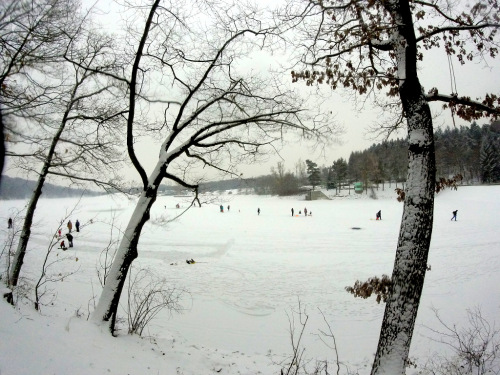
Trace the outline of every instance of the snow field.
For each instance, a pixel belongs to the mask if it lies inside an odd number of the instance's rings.
[[[21,319],[22,324],[1,323],[0,338],[9,339],[16,336],[16,325],[36,342],[40,333],[46,335],[42,341],[55,342],[44,349],[44,355],[31,353],[38,367],[24,362],[25,369],[47,369],[40,372],[14,372],[7,364],[7,358],[23,357],[33,345],[20,340],[17,345],[9,345],[9,356],[0,353],[0,373],[58,373],[68,365],[57,345],[61,334],[92,342],[93,349],[80,345],[81,356],[70,350],[75,374],[94,374],[105,368],[112,373],[140,374],[145,369],[130,359],[130,352],[139,348],[148,355],[136,354],[161,373],[200,374],[223,368],[226,373],[279,373],[278,367],[270,364],[291,352],[288,316],[298,309],[299,300],[310,317],[303,342],[308,357],[333,359],[333,353],[318,337],[318,329],[327,330],[322,313],[336,337],[340,359],[361,374],[368,373],[377,344],[384,306],[373,299],[356,299],[343,289],[369,277],[391,274],[403,205],[395,200],[393,189],[386,186],[386,192],[376,191],[380,199],[374,200],[364,195],[309,202],[300,197],[278,197],[239,195],[226,195],[212,205],[192,208],[174,222],[161,224],[180,213],[187,204],[182,198],[158,197],[151,211],[151,220],[145,225],[139,244],[139,257],[133,265],[149,267],[167,278],[170,284],[187,291],[183,300],[184,314],[163,314],[153,321],[147,334],[155,337],[157,344],[150,347],[142,340],[124,335],[114,339],[82,319],[71,318],[78,307],[86,315],[90,297],[101,292],[94,269],[100,253],[109,241],[111,216],[116,214],[115,225],[124,229],[136,204],[119,196],[83,198],[76,214],[71,217],[73,224],[78,218],[83,225],[92,218],[94,222],[75,235],[73,253],[79,258],[78,262],[63,265],[64,269],[79,268],[76,274],[56,285],[57,299],[54,306],[44,308],[42,318],[25,306],[21,311],[44,326],[45,331],[39,331],[32,321]],[[427,274],[410,356],[418,359],[445,348],[429,340],[430,331],[423,326],[439,327],[430,307],[438,308],[444,320],[459,325],[466,322],[466,309],[481,306],[484,316],[492,321],[500,315],[500,239],[496,217],[500,209],[500,186],[482,186],[442,192],[436,196],[434,229],[429,260],[432,270]],[[40,263],[50,235],[55,231],[60,220],[78,199],[46,199],[39,202],[35,218],[36,222],[22,274],[33,279],[39,273]],[[2,201],[0,215],[6,223],[10,207],[23,207],[24,201]],[[458,208],[458,222],[451,222],[451,212]],[[377,210],[382,210],[382,221],[374,221]],[[106,349],[111,342],[124,351]],[[65,328],[68,321],[76,328],[69,333]],[[302,214],[297,217],[291,217],[291,207]],[[184,260],[192,258],[198,263],[189,266]],[[313,214],[306,218],[303,213],[304,206]],[[225,212],[219,213],[219,204],[224,204]],[[2,316],[9,309],[2,305]],[[8,317],[16,321],[20,316]]]

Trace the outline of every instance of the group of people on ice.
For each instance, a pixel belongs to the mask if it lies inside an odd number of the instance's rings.
[[[71,234],[73,227],[73,223],[69,219],[67,225],[68,231],[65,235],[68,241],[69,248],[73,247],[73,235]],[[60,248],[63,250],[67,250],[68,248],[66,245],[64,240],[62,240],[60,244]],[[78,219],[75,223],[76,232],[80,232],[80,223]],[[62,238],[62,234],[61,229],[58,230],[59,238]]]
[[[376,220],[382,220],[381,215],[381,210],[379,210],[376,214]],[[312,216],[312,211],[309,211],[309,215],[308,215],[308,211],[307,208],[304,208],[304,214],[305,216]],[[456,222],[457,216],[457,214],[458,210],[452,211],[453,215],[452,220],[454,219]],[[291,208],[291,214],[293,218],[295,216],[295,212],[294,208]],[[220,212],[224,212],[224,206],[220,204]],[[260,215],[261,210],[259,207],[257,210],[257,214]],[[227,209],[229,212],[230,207],[228,204]],[[299,211],[299,215],[301,215],[303,211]],[[9,222],[9,229],[11,224]],[[68,226],[70,223],[69,221]]]
[[[220,212],[223,213],[224,211],[224,206],[222,205],[220,205]],[[227,206],[227,210],[229,213],[230,209],[230,205]]]
[[[308,211],[307,208],[304,208],[304,215],[306,216],[312,216],[312,211],[309,211],[309,215],[308,215]],[[291,213],[293,218],[295,216],[294,213],[294,208],[291,208]],[[302,211],[299,211],[299,215],[303,214],[302,213]]]

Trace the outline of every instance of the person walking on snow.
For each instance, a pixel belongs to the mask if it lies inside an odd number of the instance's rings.
[[[75,224],[76,228],[76,231],[79,232],[80,224],[78,220],[78,218]]]
[[[381,220],[381,210],[379,210],[376,214],[376,220]]]
[[[69,244],[70,249],[72,246],[73,248],[73,236],[69,233],[67,233],[66,236],[68,240]]]
[[[70,219],[67,224],[67,227],[70,233],[71,233],[72,229],[72,224]]]
[[[306,217],[307,215],[307,208],[304,208],[304,213]]]
[[[258,208],[257,213],[258,211],[258,215],[260,215],[260,208]]]
[[[230,205],[227,206],[227,210],[229,213],[230,209]]]
[[[12,227],[12,218],[9,218],[8,221],[8,229],[11,229]]]
[[[455,219],[455,222],[457,218],[457,214],[458,210],[456,210],[452,212],[453,214],[453,218],[452,216],[451,220]]]
[[[292,207],[291,212],[293,218],[294,215],[294,210]]]

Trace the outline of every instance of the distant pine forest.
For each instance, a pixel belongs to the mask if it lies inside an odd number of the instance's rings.
[[[365,186],[392,183],[404,187],[408,168],[407,151],[408,144],[406,139],[396,139],[375,144],[363,151],[352,152],[348,160],[341,158],[333,161],[332,165],[318,167],[314,161],[298,161],[291,170],[282,162],[277,163],[277,167],[271,168],[271,174],[244,181],[233,181],[233,185],[242,188],[246,186],[252,188],[258,194],[291,195],[299,193],[316,186],[328,189],[338,189],[342,187],[352,186],[353,182],[362,182]],[[461,184],[467,184],[500,183],[500,120],[490,124],[480,126],[475,122],[470,125],[436,130],[435,135],[436,161],[436,179],[444,178],[449,179],[458,175],[462,176]]]
[[[234,190],[244,193],[280,195],[294,195],[310,189],[311,185],[329,189],[338,189],[357,182],[363,182],[366,186],[371,184],[404,183],[407,175],[407,139],[397,139],[374,144],[366,150],[352,152],[348,160],[341,158],[333,161],[332,165],[318,167],[314,161],[297,161],[292,169],[288,169],[284,162],[279,162],[272,168],[269,174],[247,179],[230,179],[201,183],[200,193]],[[437,178],[450,178],[459,174],[463,177],[462,184],[500,183],[500,120],[488,125],[479,125],[474,122],[470,125],[436,130],[435,137]],[[0,199],[24,199],[31,196],[35,182],[18,178],[3,176],[0,188]],[[52,198],[97,195],[107,193],[64,187],[46,183],[43,188],[43,197]],[[184,188],[177,186],[170,186],[161,184],[158,192],[163,195],[184,194]],[[130,188],[131,193],[139,189]]]

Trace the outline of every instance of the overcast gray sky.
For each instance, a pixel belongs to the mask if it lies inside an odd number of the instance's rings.
[[[374,133],[369,133],[369,127],[378,119],[379,110],[373,108],[368,102],[362,110],[355,106],[350,99],[341,92],[333,92],[326,86],[321,89],[325,94],[327,107],[336,115],[336,121],[345,127],[345,132],[340,145],[333,145],[322,154],[316,150],[311,150],[306,143],[285,146],[280,155],[272,156],[266,164],[242,166],[240,168],[244,178],[252,177],[269,173],[271,167],[275,166],[277,162],[283,160],[287,169],[293,170],[298,159],[310,159],[321,165],[331,165],[333,161],[341,157],[347,159],[352,151],[360,151],[383,139],[373,140]],[[459,95],[466,95],[473,98],[482,97],[486,93],[497,93],[500,86],[499,64],[497,60],[488,62],[491,66],[485,66],[484,62],[467,64],[463,67],[455,59],[453,62]],[[420,65],[420,78],[426,92],[433,87],[437,87],[440,93],[451,94],[450,75],[447,58],[444,50],[426,51],[424,61]],[[111,0],[98,0],[96,4],[104,13],[98,18],[103,27],[111,31],[117,31],[120,23],[119,7]],[[157,161],[160,143],[156,143],[143,139],[136,144],[136,149],[139,159],[148,173],[153,168]],[[430,103],[434,114],[439,116],[435,119],[435,128],[442,126],[453,126],[449,110],[441,111],[442,103]],[[259,68],[263,71],[270,67],[276,67],[276,58],[268,55],[257,54],[249,57],[249,64]],[[130,180],[139,180],[137,172],[132,168],[128,171],[124,171],[125,177]],[[294,85],[307,95],[309,89],[301,82]],[[284,72],[284,80],[291,80],[289,72]],[[466,123],[456,118],[456,125],[465,125]],[[86,6],[95,2],[90,0],[83,0]],[[402,131],[396,136],[405,137],[406,133]],[[488,120],[480,120],[481,125]]]
[[[343,137],[341,145],[333,145],[323,154],[310,149],[306,143],[286,146],[279,155],[270,158],[267,163],[240,167],[244,177],[251,177],[269,173],[271,167],[275,166],[277,162],[283,160],[287,169],[293,170],[298,158],[303,160],[310,159],[315,161],[320,165],[331,165],[333,161],[341,157],[347,159],[352,151],[360,151],[381,140],[373,140],[374,134],[369,132],[369,127],[378,119],[379,110],[372,107],[368,102],[361,111],[354,104],[351,100],[340,92],[333,92],[325,86],[323,90],[328,98],[328,106],[336,116],[336,121],[344,126],[346,131]],[[457,82],[458,94],[473,97],[483,97],[485,93],[497,93],[500,86],[499,62],[490,59],[488,67],[484,62],[469,63],[462,67],[455,58],[453,65]],[[424,60],[420,65],[420,77],[422,85],[426,91],[433,87],[437,87],[440,93],[451,94],[450,72],[446,53],[441,49],[430,50],[426,51]],[[145,166],[153,166],[157,160],[157,152],[152,152],[159,144],[153,146],[148,141],[137,145],[138,154]],[[450,110],[442,110],[442,103],[431,103],[431,108],[436,116],[435,121],[435,128],[440,127],[453,126]],[[257,54],[253,59],[253,66],[259,66],[263,69],[275,65],[274,58],[269,56],[269,61]],[[309,89],[303,83],[294,84],[306,93]],[[463,121],[455,117],[455,124],[460,125],[468,125]],[[127,175],[131,178],[136,178],[138,172],[132,171]],[[111,0],[100,0],[99,4],[106,6]],[[405,137],[405,130],[395,136]],[[283,77],[290,79],[289,71]],[[480,125],[488,120],[479,120]],[[258,0],[265,3],[269,1]]]

